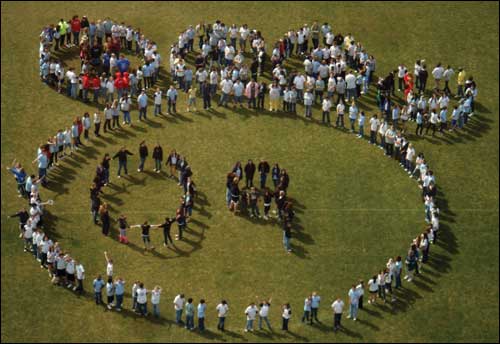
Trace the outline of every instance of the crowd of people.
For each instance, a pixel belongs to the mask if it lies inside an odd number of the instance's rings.
[[[446,128],[447,118],[446,114],[451,95],[449,82],[454,73],[450,66],[445,70],[439,63],[432,73],[435,80],[434,94],[428,101],[423,94],[426,88],[426,67],[423,60],[416,63],[413,77],[402,64],[391,76],[379,80],[377,100],[382,114],[380,119],[374,114],[370,120],[370,142],[376,145],[380,137],[380,147],[387,156],[398,161],[410,178],[416,178],[421,191],[427,228],[413,240],[405,257],[399,256],[390,259],[366,284],[369,293],[368,304],[375,305],[378,299],[397,301],[396,290],[401,288],[403,271],[406,266],[405,282],[410,282],[420,274],[429,258],[431,244],[437,242],[439,227],[439,212],[435,177],[423,153],[417,155],[411,142],[406,137],[406,122],[413,120],[417,122],[417,135],[421,135],[427,115],[427,133],[431,128],[435,133],[438,122],[442,133]],[[310,29],[306,25],[297,31],[291,29],[274,46],[271,56],[273,82],[269,89],[271,111],[278,110],[277,99],[283,100],[283,111],[296,112],[294,102],[304,102],[307,117],[312,118],[311,106],[318,98],[322,105],[324,123],[330,123],[329,109],[334,102],[337,107],[337,125],[343,127],[344,103],[350,102],[349,115],[352,132],[356,132],[354,124],[358,121],[358,137],[364,137],[364,112],[357,117],[356,99],[367,92],[375,69],[375,61],[351,35],[333,34],[329,25],[314,23]],[[221,95],[219,105],[227,105],[230,95],[241,105],[243,91],[248,99],[248,106],[256,108],[256,98],[263,109],[266,84],[255,81],[265,70],[265,44],[261,33],[244,25],[227,27],[218,21],[212,25],[199,24],[180,33],[178,43],[172,46],[171,65],[172,78],[181,90],[196,96],[196,90],[184,61],[185,54],[194,51],[194,40],[198,37],[201,54],[197,59],[196,81],[205,101],[205,91],[212,98],[219,84],[217,68],[221,69]],[[15,177],[19,196],[29,199],[29,211],[24,208],[9,217],[19,217],[20,238],[24,241],[24,252],[31,252],[42,268],[47,269],[52,282],[83,294],[84,266],[44,233],[44,206],[53,205],[52,201],[42,202],[38,186],[48,184],[48,171],[58,166],[59,162],[83,146],[81,138],[88,140],[91,127],[89,113],[76,117],[72,125],[40,145],[37,152],[38,176],[28,175],[22,165],[15,160],[8,169]],[[86,99],[84,76],[105,78],[105,99],[118,108],[113,89],[107,87],[110,76],[118,70],[117,78],[128,78],[129,90],[118,92],[122,112],[122,99],[135,95],[130,80],[134,78],[119,66],[128,64],[99,61],[102,51],[113,59],[123,46],[132,52],[132,41],[136,42],[135,54],[143,55],[147,65],[160,63],[155,43],[144,38],[140,31],[108,19],[95,23],[76,16],[69,21],[62,21],[45,29],[41,36],[41,52],[43,80],[62,89],[61,73],[68,78],[69,94],[74,95],[74,77],[64,73],[62,62],[51,59],[48,45],[52,44],[56,51],[78,45],[82,62],[82,98]],[[244,167],[238,161],[227,176],[226,202],[229,209],[235,213],[246,210],[250,217],[260,218],[259,199],[263,199],[263,218],[268,221],[273,197],[276,204],[276,218],[283,223],[285,249],[290,252],[291,223],[294,215],[287,193],[290,180],[286,170],[276,164],[272,167],[262,158],[257,167],[250,159]],[[151,225],[147,222],[130,226],[125,215],[119,216],[120,243],[128,244],[127,228],[141,228],[145,249],[151,249],[149,228],[162,227],[164,231],[164,244],[173,243],[169,229],[175,221],[179,227],[179,241],[191,214],[196,190],[190,167],[185,157],[172,150],[166,161],[171,178],[176,178],[184,193],[175,217],[167,217],[163,224]],[[95,223],[101,220],[103,234],[108,235],[111,223],[106,203],[101,203],[100,196],[104,187],[110,184],[110,161],[118,158],[117,178],[121,178],[121,169],[127,174],[127,157],[134,154],[123,147],[112,157],[107,153],[98,167],[90,190],[92,215]],[[104,251],[106,263],[106,281],[99,274],[92,283],[96,304],[102,304],[102,289],[106,289],[108,309],[123,310],[125,281],[120,277],[114,278],[113,259]],[[473,113],[477,89],[474,80],[459,68],[457,97],[461,101],[454,107],[450,131],[462,127]],[[135,281],[132,287],[132,310],[147,316],[147,295],[150,293],[154,316],[160,317],[160,285],[148,290],[142,281]],[[185,299],[184,294],[178,294],[173,300],[176,322],[190,330],[194,329],[195,310],[192,298]],[[272,330],[268,317],[271,303],[269,299],[260,302],[258,307],[253,301],[245,310],[246,321],[245,332],[253,331],[255,318],[259,315],[259,330],[264,323]],[[359,280],[348,292],[349,318],[357,320],[358,310],[364,308],[365,281]],[[302,322],[317,320],[321,297],[315,291],[304,299]],[[289,75],[282,65],[284,60],[295,54],[304,57],[305,76],[294,70]],[[225,299],[214,308],[218,318],[218,330],[224,331],[229,307]],[[344,303],[339,296],[331,306],[334,318],[334,330],[340,329]],[[399,78],[399,92],[404,87],[406,106],[392,105],[391,98],[395,92],[395,73]],[[161,173],[164,151],[159,143],[153,148],[154,172]],[[204,332],[207,302],[201,298],[197,306],[198,329]],[[243,59],[248,41],[254,55],[250,75],[245,76]],[[153,87],[156,69],[147,75],[143,74],[135,90]],[[143,173],[149,152],[145,141],[140,144],[138,173]],[[292,313],[289,303],[281,306],[282,330],[287,330]],[[100,117],[98,110],[94,115],[95,135],[99,137]],[[265,185],[270,172],[275,191]],[[253,185],[255,172],[259,173],[259,189]],[[155,101],[155,115],[161,112],[161,104]],[[240,190],[239,183],[244,177],[246,186]],[[414,91],[413,78],[417,81],[418,94]],[[113,130],[109,121],[103,129]],[[445,82],[444,90],[440,90],[442,78]],[[185,323],[181,318],[185,309]],[[97,93],[96,102],[103,93]],[[323,47],[319,44],[323,34]],[[309,37],[313,46],[309,50]]]

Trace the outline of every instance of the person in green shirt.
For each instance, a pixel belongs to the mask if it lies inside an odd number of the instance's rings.
[[[61,48],[63,48],[65,45],[65,39],[67,31],[69,25],[68,24],[64,19],[60,19],[60,21],[58,24],[59,28],[60,40],[61,44]]]
[[[193,330],[194,328],[194,311],[195,309],[193,303],[193,299],[191,298],[189,298],[187,303],[186,306],[186,324],[185,328],[189,330]]]

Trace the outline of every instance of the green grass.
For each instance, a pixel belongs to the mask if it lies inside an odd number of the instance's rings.
[[[88,2],[68,5],[25,2],[21,3],[2,3],[2,96],[1,108],[2,180],[2,341],[170,341],[195,342],[210,341],[423,341],[498,342],[498,74],[498,3],[269,3],[137,3],[117,4]],[[159,283],[163,288],[161,321],[144,320],[126,312],[119,314],[96,307],[90,295],[82,298],[50,285],[47,276],[21,248],[16,222],[5,217],[25,204],[15,197],[15,182],[5,169],[15,157],[34,173],[34,165],[29,166],[39,144],[78,115],[95,109],[60,95],[38,82],[38,32],[43,25],[77,13],[92,18],[114,17],[141,28],[158,42],[166,66],[169,43],[175,40],[178,30],[201,20],[211,22],[218,18],[229,24],[245,22],[263,32],[268,45],[284,31],[315,20],[331,22],[334,31],[351,32],[377,59],[377,74],[384,75],[402,62],[412,67],[414,59],[425,58],[429,67],[439,62],[464,67],[479,84],[478,112],[467,131],[435,139],[410,137],[418,151],[424,151],[436,173],[443,212],[441,244],[431,247],[431,261],[424,274],[393,307],[385,305],[360,314],[357,324],[344,320],[347,332],[332,334],[330,303],[338,294],[345,299],[350,284],[360,278],[366,279],[385,264],[388,257],[404,253],[411,239],[423,229],[423,212],[416,184],[375,148],[350,135],[290,116],[242,111],[218,110],[212,113],[184,113],[185,97],[180,99],[181,116],[174,119],[159,119],[127,129],[124,135],[107,135],[101,140],[92,139],[92,146],[62,164],[61,171],[50,174],[59,184],[41,195],[53,199],[50,233],[86,267],[86,290],[96,274],[105,272],[104,249],[115,258],[115,272],[127,280],[126,308],[130,308],[130,290],[133,280],[140,279],[150,288]],[[154,256],[102,236],[98,227],[91,225],[87,190],[99,159],[105,152],[114,153],[123,143],[135,153],[143,138],[152,146],[158,140],[166,151],[174,148],[187,156],[204,199],[193,214],[196,219],[177,253],[160,247],[161,233],[151,234],[159,253]],[[296,253],[288,257],[283,251],[279,226],[252,222],[247,217],[234,217],[224,207],[225,174],[236,160],[263,158],[287,168],[291,177],[290,195],[297,201],[298,230],[292,241]],[[157,222],[174,211],[180,192],[174,182],[150,173],[132,173],[131,180],[115,180],[116,164],[111,165],[113,188],[106,189],[104,199],[111,204],[113,217],[122,212],[128,215],[130,223]],[[280,322],[279,304],[290,301],[293,311],[290,334],[255,334],[243,336],[244,308],[256,298],[273,296],[272,323],[277,329]],[[207,334],[203,336],[175,327],[171,300],[180,291],[198,300],[204,297],[208,302]],[[324,325],[312,328],[299,323],[304,296],[316,289],[324,301],[319,313]],[[215,334],[216,320],[215,307],[221,298],[226,298],[231,306],[226,335]],[[141,247],[139,232],[129,231],[132,244]],[[373,98],[361,101],[369,114],[374,110]],[[128,166],[132,172],[138,161],[134,156]],[[168,80],[162,79],[159,85],[165,89]],[[317,119],[321,111],[315,108],[313,116]],[[151,159],[146,168],[153,169]]]

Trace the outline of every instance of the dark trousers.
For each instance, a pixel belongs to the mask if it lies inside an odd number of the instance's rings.
[[[340,313],[338,314],[334,314],[334,330],[338,330],[341,326],[341,318],[342,314]]]
[[[370,131],[370,143],[374,144],[378,143],[376,141],[376,131]]]
[[[173,244],[173,242],[172,238],[170,234],[170,229],[166,230],[165,228],[164,231],[164,242],[167,246],[170,239],[170,243]]]
[[[253,187],[253,174],[251,177],[247,176],[246,179],[246,186],[247,188],[252,187]]]
[[[282,318],[283,322],[282,320],[282,330],[284,330],[288,331],[288,327],[289,319]]]
[[[314,317],[314,320],[318,321],[317,315],[318,313],[318,308],[311,308],[311,323]]]
[[[168,111],[169,115],[171,112],[171,108],[175,114],[176,112],[176,101],[173,101],[170,99],[169,98],[167,103],[168,105]]]
[[[429,123],[426,130],[426,136],[428,133],[430,128],[432,128],[432,134],[434,137],[437,128],[436,124],[434,124],[430,122]]]
[[[112,130],[111,125],[111,121],[110,119],[106,119],[105,122],[104,127],[103,129],[106,134],[107,130],[105,129]]]
[[[207,109],[211,107],[211,101],[210,96],[207,96],[203,97],[203,103],[204,105],[203,104],[204,109]]]
[[[417,124],[416,130],[415,134],[418,135],[420,135],[421,136],[423,132],[423,124]]]
[[[264,95],[260,95],[257,100],[257,108],[262,110],[264,109],[264,105],[265,97]]]

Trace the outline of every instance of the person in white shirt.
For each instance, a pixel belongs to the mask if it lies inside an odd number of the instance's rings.
[[[259,320],[259,330],[262,330],[263,328],[262,324],[263,320],[265,321],[267,325],[269,330],[272,331],[272,330],[268,317],[269,311],[271,304],[272,299],[271,297],[268,301],[264,300],[260,303]]]
[[[227,315],[229,308],[227,302],[224,300],[222,300],[221,303],[218,304],[216,308],[216,310],[218,314],[218,318],[219,322],[218,321],[217,329],[221,331],[224,331],[225,319]]]
[[[438,63],[436,67],[433,69],[432,74],[434,78],[435,82],[435,87],[438,91],[440,88],[440,82],[443,77],[444,73],[444,69],[441,65],[441,63]]]
[[[253,324],[257,314],[258,310],[257,306],[253,302],[246,308],[245,313],[247,321],[246,324],[245,332],[253,332]]]
[[[405,167],[405,171],[407,171],[410,176],[410,178],[412,177],[413,165],[413,160],[415,156],[415,150],[412,143],[411,142],[408,146],[406,153],[406,157],[405,161],[406,161]]]
[[[297,100],[300,102],[304,101],[303,100],[303,94],[305,82],[306,81],[305,77],[301,74],[300,73],[296,75],[293,81],[293,83],[296,89],[297,93]]]
[[[383,119],[378,131],[379,135],[381,139],[381,143],[380,143],[379,147],[381,150],[385,150],[385,134],[388,129],[388,124],[386,120],[384,119]]]
[[[287,331],[288,331],[288,327],[289,321],[291,317],[292,312],[291,307],[289,303],[282,305],[282,330]]]
[[[239,28],[240,39],[239,42],[240,46],[240,50],[243,52],[245,52],[246,47],[246,43],[249,35],[250,34],[250,30],[248,29],[247,24],[245,24]]]
[[[66,262],[66,276],[68,283],[67,288],[70,289],[72,288],[75,283],[75,261],[69,256],[68,256],[65,258]]]
[[[222,105],[226,107],[229,100],[230,94],[233,88],[233,83],[231,79],[230,79],[228,75],[224,80],[221,81],[220,85],[222,93],[218,106]]]
[[[174,299],[173,303],[176,314],[176,323],[178,324],[182,324],[182,314],[184,306],[185,301],[184,294],[178,294]]]
[[[304,102],[305,112],[305,116],[307,119],[311,119],[312,117],[312,112],[313,96],[312,92],[308,89],[304,94]]]
[[[160,315],[160,311],[159,307],[160,301],[160,297],[162,290],[162,288],[158,286],[155,286],[153,290],[151,292],[151,302],[153,306],[153,313],[156,318],[158,318]]]
[[[323,113],[322,116],[322,123],[328,125],[329,127],[331,123],[330,116],[330,111],[332,104],[331,99],[328,97],[323,99],[322,108]]]
[[[437,129],[437,124],[439,121],[439,117],[436,111],[432,110],[431,113],[428,124],[426,130],[425,135],[427,135],[429,131],[430,128],[432,128],[432,134],[433,138]]]
[[[344,128],[344,118],[345,106],[343,101],[342,98],[339,98],[339,102],[337,105],[336,110],[337,112],[336,127],[339,127]]]
[[[113,261],[109,256],[106,250],[104,253],[104,254],[106,261],[107,264],[106,269],[107,273],[107,277],[112,279],[113,277]]]
[[[355,131],[355,124],[357,117],[358,113],[358,109],[354,100],[353,99],[351,105],[349,108],[349,118],[351,126],[351,133],[354,133]]]
[[[75,260],[74,263],[76,267],[76,274],[77,284],[73,289],[73,291],[77,291],[79,294],[83,294],[84,291],[83,286],[83,281],[85,277],[85,270],[83,266],[79,261]]]
[[[334,331],[336,331],[340,329],[341,325],[341,318],[343,311],[344,306],[344,302],[339,298],[337,298],[332,304],[332,308],[334,315]]]
[[[154,94],[154,107],[155,105],[154,112],[154,116],[157,116],[158,114],[162,115],[161,109],[162,97],[162,92],[158,86],[157,89],[155,93]]]
[[[372,145],[376,145],[377,143],[376,138],[378,137],[376,136],[380,122],[377,117],[377,115],[373,115],[371,119],[370,120],[370,142]]]
[[[349,72],[345,77],[346,86],[346,90],[347,100],[353,100],[357,98],[356,85],[356,77],[351,70]]]
[[[145,316],[148,314],[147,311],[147,289],[145,288],[143,283],[139,283],[139,285],[137,289],[136,288],[137,300],[137,304],[138,312]]]
[[[443,90],[444,91],[446,95],[451,95],[451,91],[449,87],[449,83],[450,79],[454,76],[455,72],[454,71],[450,65],[448,65],[446,70],[445,70],[443,74],[443,78],[445,83],[445,86]]]

